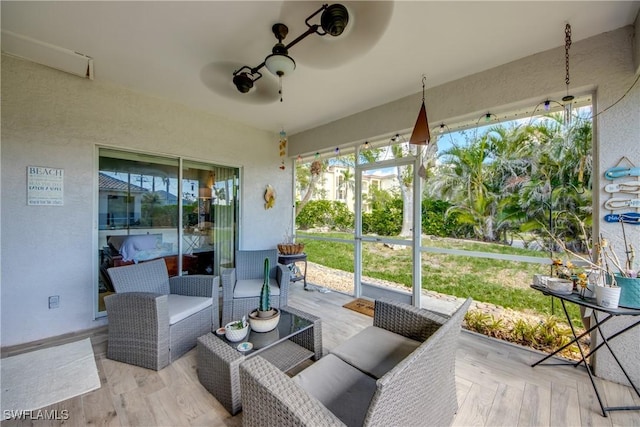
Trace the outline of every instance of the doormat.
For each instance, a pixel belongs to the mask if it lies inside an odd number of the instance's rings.
[[[369,300],[362,298],[358,298],[342,306],[343,307],[371,317],[375,316],[374,315],[374,301]]]
[[[99,388],[101,384],[98,374],[93,351],[89,337],[83,340],[5,358],[0,361],[2,381],[1,409],[4,415],[12,411],[29,410],[36,410]]]

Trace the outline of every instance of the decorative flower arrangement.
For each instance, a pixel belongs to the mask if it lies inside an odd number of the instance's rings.
[[[552,260],[552,275],[562,279],[570,280],[574,283],[574,288],[578,289],[581,295],[584,296],[589,284],[589,275],[581,268],[572,262],[570,261],[563,262],[561,259],[557,258]]]
[[[627,278],[639,278],[639,271],[634,269],[633,268],[635,256],[635,249],[632,244],[625,244],[625,254],[626,258],[624,264],[621,262],[613,248],[609,245],[608,241],[601,236],[598,243],[594,244],[594,249],[596,252],[597,266],[604,266],[605,270],[611,275],[614,267],[616,269],[615,273]]]
[[[293,236],[286,232],[285,231],[283,242],[278,244],[277,247],[280,254],[287,255],[294,255],[301,254],[304,250],[304,243],[293,243]],[[292,227],[288,227],[287,231],[288,230]]]
[[[588,254],[578,254],[569,249],[567,244],[551,233],[548,234],[566,255],[571,257],[573,261],[564,261],[552,257],[552,274],[560,278],[572,280],[575,288],[584,296],[587,290],[595,291],[594,287],[590,289],[588,285],[611,287],[618,287],[618,278],[629,278],[634,279],[640,277],[640,272],[635,263],[635,249],[633,244],[627,242],[627,238],[624,227],[624,223],[620,223],[622,236],[624,241],[624,250],[625,258],[623,263],[617,253],[606,238],[601,235],[591,247],[583,222],[577,221],[582,231],[581,235]],[[575,263],[580,263],[580,268]]]
[[[618,256],[609,243],[610,242],[601,236],[593,246],[593,260],[569,250],[565,244],[557,238],[553,237],[556,242],[562,248],[564,252],[579,260],[589,269],[588,273],[584,268],[578,268],[573,262],[569,261],[564,262],[560,259],[553,259],[552,264],[552,270],[558,277],[573,280],[576,285],[581,289],[583,294],[589,283],[589,277],[593,278],[593,282],[598,285],[603,286],[617,286],[616,280],[616,276],[628,278],[638,278],[640,274],[638,270],[632,268],[635,257],[635,250],[632,244],[628,245],[625,252],[626,259],[623,265]]]

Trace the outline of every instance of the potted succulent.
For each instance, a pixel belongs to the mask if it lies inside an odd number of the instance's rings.
[[[227,339],[232,342],[240,341],[246,337],[248,332],[249,324],[243,316],[243,319],[231,322],[225,325],[225,335]]]
[[[276,308],[271,307],[270,302],[270,294],[269,279],[270,265],[269,258],[265,258],[264,265],[264,278],[260,296],[259,304],[258,308],[249,314],[249,322],[253,331],[258,332],[267,332],[272,330],[277,326],[280,316],[280,311]]]

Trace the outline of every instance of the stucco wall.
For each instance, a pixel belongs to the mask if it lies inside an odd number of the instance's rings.
[[[292,173],[288,167],[286,171],[279,170],[278,135],[254,129],[163,100],[141,95],[103,82],[86,80],[39,65],[2,55],[1,236],[1,346],[7,346],[94,327],[105,323],[106,319],[94,320],[95,288],[97,214],[94,210],[97,176],[95,161],[95,145],[127,148],[152,153],[174,155],[241,168],[240,247],[246,249],[273,247],[282,240],[286,227],[290,226]],[[31,165],[64,168],[64,207],[26,206],[26,167]],[[265,211],[263,195],[266,184],[274,185],[278,195],[275,207]],[[49,295],[60,295],[60,309],[48,309]]]
[[[634,56],[633,54],[634,61],[634,65],[636,73],[640,73],[640,31],[635,31],[634,38],[633,46]],[[634,24],[634,29],[640,29],[640,10],[636,18]]]
[[[425,97],[428,117],[432,128],[442,122],[451,123],[468,120],[473,122],[486,112],[497,114],[518,108],[532,107],[547,99],[560,100],[566,92],[565,81],[564,45],[453,82],[427,89]],[[575,96],[592,92],[596,101],[596,111],[600,112],[620,99],[635,81],[637,68],[634,61],[638,37],[630,26],[573,43],[570,52],[571,93]],[[611,196],[602,189],[607,182],[602,176],[606,169],[617,164],[625,156],[633,164],[640,166],[640,82],[615,106],[597,116],[594,121],[594,135],[595,139],[593,185],[594,236],[602,233],[610,239],[622,257],[622,234],[619,225],[605,223],[602,218],[607,212],[601,208],[603,201]],[[416,94],[289,137],[290,155],[307,154],[318,151],[332,150],[337,146],[411,130],[415,122],[423,94]],[[636,383],[640,385],[640,326],[611,342],[619,354],[624,355],[625,365]],[[613,366],[607,350],[596,353],[598,375],[622,383],[626,381],[617,366]],[[627,239],[640,251],[640,227],[627,226]],[[632,322],[629,318],[614,320],[607,324],[609,333]],[[415,83],[419,89],[419,77]]]

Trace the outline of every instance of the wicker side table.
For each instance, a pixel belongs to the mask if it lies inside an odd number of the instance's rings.
[[[258,354],[271,362],[282,371],[288,371],[305,360],[309,359],[318,360],[322,355],[322,337],[321,322],[319,318],[308,313],[289,307],[283,307],[282,311],[291,315],[281,318],[281,323],[285,317],[293,324],[298,319],[303,319],[311,323],[306,328],[287,334],[281,333],[281,338],[262,349],[250,351],[245,354],[233,347],[239,343],[229,343],[212,333],[205,334],[197,339],[197,366],[198,378],[201,384],[233,415],[237,414],[241,409],[241,395],[239,373],[239,366],[246,359]],[[288,325],[278,325],[285,330]]]

